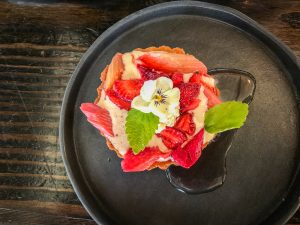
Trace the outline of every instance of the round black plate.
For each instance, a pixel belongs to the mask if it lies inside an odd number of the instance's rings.
[[[297,208],[300,191],[300,178],[298,172],[300,151],[299,146],[299,109],[297,97],[300,89],[300,70],[296,58],[286,46],[252,20],[237,11],[224,7],[200,2],[172,2],[158,5],[136,12],[117,23],[101,35],[90,48],[81,60],[68,85],[62,106],[60,126],[60,143],[64,161],[69,177],[78,196],[92,217],[100,224],[180,225],[209,224],[209,225],[280,224],[284,223]],[[223,186],[215,191],[199,195],[188,195],[178,191],[168,183],[164,171],[156,170],[138,173],[122,173],[120,166],[120,159],[108,149],[104,140],[97,131],[88,123],[78,107],[84,102],[93,102],[96,96],[96,89],[99,84],[99,73],[116,52],[126,52],[138,47],[157,46],[160,45],[178,46],[202,60],[209,68],[224,67],[241,69],[254,74],[257,82],[255,98],[250,107],[250,114],[244,127],[239,130],[227,158],[227,177]]]

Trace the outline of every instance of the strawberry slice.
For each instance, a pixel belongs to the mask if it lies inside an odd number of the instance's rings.
[[[167,74],[155,71],[155,70],[148,68],[142,65],[137,65],[137,67],[140,73],[143,80],[155,80],[160,77],[164,76],[165,77],[170,77]]]
[[[196,83],[201,84],[201,80],[202,82],[201,77],[203,75],[197,72],[195,72],[195,74],[194,72],[192,76],[189,80],[189,82],[194,83]]]
[[[200,91],[200,85],[196,83],[183,83],[178,86],[178,87],[180,90],[180,108],[183,109],[190,106],[191,103],[194,103],[195,105],[195,100],[198,96]],[[182,109],[181,111],[183,111]],[[186,109],[185,111],[187,111]]]
[[[108,136],[114,136],[113,130],[112,127],[112,120],[108,111],[107,110],[100,107],[93,103],[82,103],[80,107],[81,111],[86,115],[88,121],[102,133],[103,135]]]
[[[132,101],[134,97],[138,96],[140,94],[140,90],[143,84],[143,81],[141,80],[116,80],[114,84],[113,89],[117,94],[119,96],[123,99],[127,101]]]
[[[205,82],[202,78],[203,78],[203,76],[209,77],[211,76],[207,75],[208,74],[202,75],[198,73],[194,73],[192,77],[190,78],[189,82],[194,83],[196,83],[204,87],[204,93],[205,95],[208,99],[208,108],[214,107],[213,106],[221,103],[221,101],[219,98],[219,91],[216,87],[212,86],[211,86]]]
[[[194,134],[195,130],[195,123],[193,122],[193,118],[192,114],[188,113],[184,113],[186,114],[182,114],[176,122],[174,127],[179,130],[184,132],[190,135]]]
[[[156,135],[161,138],[162,138],[163,143],[170,149],[176,148],[176,147],[180,146],[183,142],[187,140],[187,139],[186,135],[182,132],[174,128],[168,127],[165,128],[165,129],[158,134]]]
[[[181,73],[176,72],[171,75],[172,82],[173,80],[173,85],[176,86],[181,85],[179,84],[183,83],[183,74]]]
[[[221,101],[215,94],[211,89],[204,87],[204,94],[207,98],[208,99],[208,103],[207,104],[209,109],[214,106],[221,103]]]
[[[180,89],[180,101],[187,102],[190,100],[188,99],[193,99],[197,97],[199,95],[200,91],[200,85],[196,83],[181,83],[178,88]]]
[[[121,53],[117,53],[112,59],[111,63],[108,68],[107,71],[105,85],[105,90],[108,90],[112,88],[115,81],[121,78],[121,76],[124,70],[124,66],[122,60],[122,55]]]
[[[180,108],[180,113],[184,113],[189,111],[191,110],[195,110],[193,109],[197,108],[200,103],[200,100],[196,98],[194,99],[192,99],[188,105],[185,105]]]
[[[204,133],[204,129],[202,129],[185,145],[182,149],[180,146],[172,151],[172,156],[175,162],[179,165],[185,168],[189,168],[197,162],[197,161],[200,157],[202,151],[203,137]]]
[[[211,90],[216,96],[219,96],[219,90],[215,87],[210,85],[206,82],[205,82],[203,77],[212,77],[206,74],[204,74],[194,73],[192,77],[190,78],[189,82],[193,83],[197,83],[201,85],[202,86],[206,87],[206,88]]]
[[[136,172],[143,171],[147,169],[154,164],[157,160],[161,158],[166,159],[170,156],[171,152],[167,153],[162,153],[159,149],[158,147],[146,147],[144,150],[137,155],[136,156],[130,148],[125,155],[123,161],[122,159],[121,165],[124,172]]]
[[[129,101],[124,100],[118,96],[117,92],[116,92],[113,90],[109,90],[107,91],[106,92],[106,93],[110,100],[121,109],[124,109],[129,111],[131,107],[131,102]]]
[[[201,73],[206,73],[207,69],[205,65],[200,61],[193,56],[191,55],[181,54],[162,52],[149,52],[139,57],[140,60],[147,66],[156,70],[161,71],[167,73],[177,72],[184,73],[191,73],[197,71]]]

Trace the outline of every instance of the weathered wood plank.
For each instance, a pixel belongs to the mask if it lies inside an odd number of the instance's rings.
[[[34,209],[35,212],[47,212],[49,216],[49,214],[55,215],[59,215],[73,217],[75,216],[83,218],[89,218],[89,217],[85,210],[80,205],[76,204],[68,204],[57,202],[49,202],[33,200],[0,200],[0,204],[2,208],[11,208],[11,206],[15,206],[17,208],[21,210],[25,210]],[[15,219],[19,219],[21,218],[17,218]]]
[[[66,217],[50,216],[46,214],[28,212],[28,211],[13,210],[9,209],[0,208],[1,224],[20,225],[20,224],[25,225],[35,225],[54,224],[75,225],[94,225],[97,224],[90,219],[78,219],[76,218]]]

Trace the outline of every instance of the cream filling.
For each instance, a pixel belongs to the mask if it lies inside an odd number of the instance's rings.
[[[204,133],[203,142],[205,144],[209,143],[212,139],[213,140],[216,135],[217,134],[212,134],[205,131]]]
[[[183,79],[184,83],[188,83],[188,82],[193,75],[193,73],[187,73],[183,75]]]
[[[190,112],[193,114],[193,120],[196,126],[195,133],[198,133],[204,126],[204,119],[205,113],[207,110],[207,98],[204,93],[204,89],[202,86],[200,89],[199,97],[198,97],[200,100],[199,106]]]
[[[127,139],[127,136],[125,132],[125,127],[126,119],[128,112],[127,110],[121,109],[112,102],[110,100],[106,95],[104,91],[102,89],[100,101],[98,103],[99,106],[104,108],[108,110],[110,114],[112,121],[112,125],[114,136],[114,137],[107,136],[109,137],[107,137],[112,144],[118,151],[121,155],[123,155],[127,152],[130,147],[129,143]],[[124,126],[120,125],[124,123]]]
[[[202,81],[208,85],[209,86],[215,87],[213,86],[215,86],[215,82],[214,78],[205,76],[202,76]]]
[[[147,147],[155,147],[155,146],[159,147],[160,151],[166,153],[164,152],[169,152],[170,150],[166,147],[162,141],[162,139],[158,137],[155,134],[147,145]]]
[[[165,162],[170,160],[173,161],[173,158],[171,156],[166,158],[161,157],[155,162]]]
[[[195,124],[196,129],[195,130],[195,134],[197,134],[200,130],[204,128],[205,111],[206,112],[208,108],[207,103],[208,100],[204,93],[204,87],[201,87],[198,99],[200,99],[200,104],[198,105],[199,106],[190,112],[193,114],[193,120]],[[211,134],[205,131],[204,130],[203,144],[205,144],[211,141],[215,136],[214,134]],[[188,138],[190,139],[194,136],[190,137]],[[187,143],[186,141],[185,145]]]
[[[134,51],[130,53],[124,53],[122,57],[123,62],[124,66],[124,70],[122,75],[122,79],[125,80],[136,79],[140,79],[141,77],[141,76],[136,66],[136,62],[140,56],[144,54],[144,52],[136,51]]]

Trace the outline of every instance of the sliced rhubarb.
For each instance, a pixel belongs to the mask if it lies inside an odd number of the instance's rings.
[[[208,104],[208,108],[210,108],[216,105],[221,103],[221,101],[217,95],[216,97],[216,95],[211,89],[204,87],[204,95],[207,97],[208,101],[207,106]]]
[[[148,147],[143,150],[143,151],[136,155],[135,155],[131,149],[129,149],[125,155],[123,160],[121,163],[122,168],[124,172],[137,172],[146,170],[150,167],[159,159],[167,159],[170,155],[172,153],[162,153],[159,149],[158,147]]]
[[[114,136],[113,130],[112,127],[112,120],[108,111],[107,110],[100,107],[93,103],[82,103],[80,107],[81,111],[86,115],[88,121],[95,127],[103,133],[103,135],[110,136]]]
[[[206,82],[205,82],[204,78],[209,78],[213,79],[212,77],[206,74],[204,74],[194,73],[192,77],[189,80],[189,82],[193,83],[197,83],[206,88],[211,90],[215,95],[219,97],[219,90],[214,86],[210,85]]]
[[[207,69],[205,65],[200,61],[193,56],[191,55],[162,52],[150,52],[143,55],[139,58],[145,65],[156,70],[165,72],[166,73],[180,72],[181,73],[191,73],[197,71],[201,73],[206,73]]]

